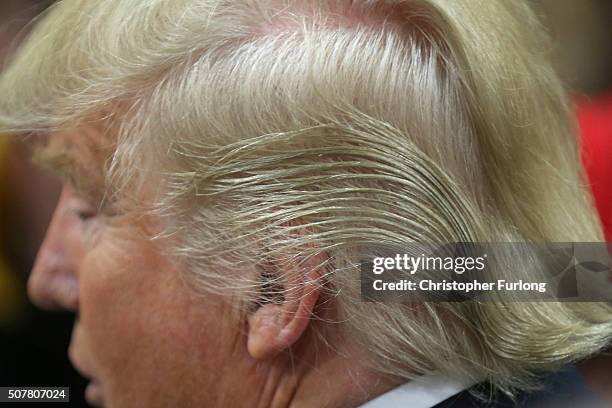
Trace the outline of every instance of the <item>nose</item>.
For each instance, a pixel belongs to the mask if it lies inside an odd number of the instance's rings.
[[[68,205],[70,198],[68,189],[64,188],[62,192],[43,243],[40,248],[31,274],[28,283],[28,294],[33,303],[39,307],[49,310],[63,309],[76,312],[78,307],[78,300],[79,284],[77,271],[79,262],[82,255],[82,249],[76,228],[78,228],[77,222],[68,210]]]

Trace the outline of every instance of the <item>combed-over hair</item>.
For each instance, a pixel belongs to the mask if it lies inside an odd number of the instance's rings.
[[[573,124],[564,90],[547,60],[548,44],[537,19],[524,2],[503,0],[103,0],[62,0],[45,14],[0,80],[0,122],[5,130],[19,132],[47,131],[103,114],[114,131],[116,150],[108,165],[107,183],[111,194],[128,197],[154,182],[160,186],[153,208],[166,221],[167,233],[177,237],[176,255],[188,264],[189,272],[203,289],[250,300],[264,283],[248,281],[240,268],[282,254],[324,258],[325,288],[340,318],[333,322],[316,322],[361,346],[363,361],[381,372],[409,379],[417,373],[437,371],[451,375],[486,379],[506,391],[532,388],[536,375],[597,352],[609,342],[612,325],[610,307],[596,303],[427,303],[419,305],[365,303],[360,299],[358,259],[372,244],[400,248],[411,242],[520,241],[600,241],[604,239],[584,182]]]

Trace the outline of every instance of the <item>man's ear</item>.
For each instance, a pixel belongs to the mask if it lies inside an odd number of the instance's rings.
[[[272,261],[268,263],[265,278],[274,280],[272,285],[262,285],[264,291],[269,290],[274,293],[263,293],[262,297],[270,301],[260,302],[257,309],[248,316],[248,329],[247,348],[250,355],[256,359],[270,359],[297,342],[304,333],[313,315],[315,306],[320,298],[324,264],[324,256],[310,256],[300,261],[294,260],[282,262]]]

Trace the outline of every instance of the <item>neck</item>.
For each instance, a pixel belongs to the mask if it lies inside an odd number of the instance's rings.
[[[318,350],[308,356],[299,358],[296,353],[281,356],[269,370],[267,382],[261,395],[262,399],[259,406],[277,408],[295,408],[310,407],[343,408],[356,407],[381,394],[401,384],[403,381],[378,374],[364,367],[359,353],[343,353],[337,350]]]

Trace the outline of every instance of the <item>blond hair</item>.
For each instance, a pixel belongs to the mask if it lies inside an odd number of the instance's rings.
[[[247,0],[112,0],[59,2],[42,20],[0,80],[0,123],[13,132],[53,129],[100,112],[119,125],[116,151],[108,165],[108,183],[119,196],[157,176],[163,182],[154,209],[167,220],[167,233],[181,237],[175,253],[188,262],[190,271],[204,289],[250,297],[260,284],[240,276],[240,265],[254,264],[274,254],[325,255],[325,284],[343,320],[331,327],[361,346],[368,363],[381,372],[405,378],[433,370],[455,376],[484,377],[506,391],[533,387],[535,375],[597,352],[610,341],[612,310],[605,304],[537,303],[448,303],[415,305],[362,303],[359,293],[358,264],[364,249],[376,244],[399,248],[411,242],[518,241],[602,241],[602,233],[586,189],[576,147],[575,133],[563,89],[546,58],[548,45],[537,20],[524,2],[499,0],[331,1]]]

